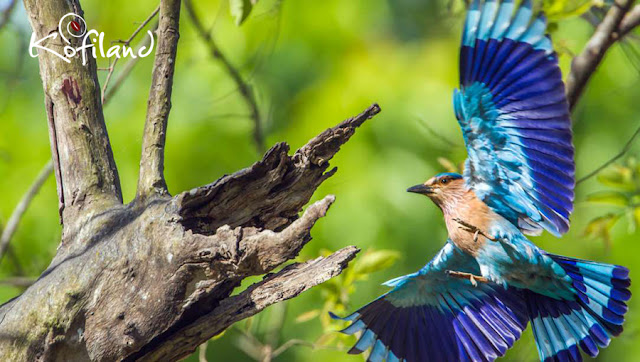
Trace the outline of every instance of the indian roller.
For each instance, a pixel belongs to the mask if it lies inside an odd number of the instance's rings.
[[[629,270],[624,267],[551,254],[534,245],[525,235],[539,235],[544,229],[559,237],[568,230],[574,199],[575,171],[570,115],[558,60],[546,31],[546,20],[543,14],[533,16],[531,0],[523,0],[517,10],[513,0],[473,0],[467,13],[460,54],[460,87],[453,95],[455,114],[461,128],[468,154],[463,175],[452,173],[439,174],[422,184],[408,188],[409,192],[425,195],[442,210],[449,236],[444,246],[430,262],[417,272],[385,282],[392,290],[343,319],[350,323],[342,332],[348,334],[359,333],[359,339],[349,353],[361,353],[371,348],[368,361],[492,361],[506,353],[530,322],[541,361],[582,361],[580,350],[593,358],[621,332],[630,294]]]

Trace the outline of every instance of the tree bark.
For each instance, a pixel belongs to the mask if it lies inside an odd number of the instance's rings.
[[[77,56],[68,63],[42,50],[38,53],[45,96],[63,228],[61,244],[49,267],[23,294],[0,306],[0,361],[137,360],[176,360],[193,352],[197,346],[236,322],[259,312],[270,305],[290,298],[340,273],[359,250],[349,246],[327,257],[288,265],[275,274],[268,274],[293,259],[311,238],[310,231],[317,220],[325,215],[335,197],[327,196],[300,213],[320,184],[335,173],[335,168],[328,171],[329,161],[361,124],[381,110],[375,103],[359,115],[323,132],[290,156],[288,144],[278,143],[251,167],[223,177],[212,183],[172,197],[167,194],[162,173],[164,144],[178,34],[179,0],[162,0],[160,7],[159,37],[143,144],[151,145],[150,152],[143,148],[138,196],[129,204],[123,204],[117,172],[104,122],[95,62],[89,54],[89,65],[82,65],[82,58]],[[83,15],[78,0],[25,0],[25,6],[37,39],[57,31],[59,18],[70,12]],[[245,277],[267,274],[263,280],[236,295],[230,295]],[[60,52],[64,44],[57,39],[45,45]]]
[[[295,257],[310,238],[310,229],[325,213],[335,198],[329,196],[315,203],[298,219],[298,213],[321,183],[335,173],[335,168],[326,173],[331,158],[362,123],[380,111],[375,104],[361,114],[323,132],[289,157],[285,143],[276,144],[262,159],[251,167],[223,177],[212,184],[183,193],[169,199],[157,198],[144,202],[137,199],[129,205],[119,205],[88,218],[67,243],[86,246],[80,249],[61,248],[49,267],[34,284],[20,296],[0,307],[0,359],[12,360],[155,360],[174,360],[193,352],[197,346],[237,321],[257,313],[269,305],[292,297],[340,273],[358,251],[355,247],[347,247],[326,258],[289,266],[236,296],[230,297],[231,292],[248,276],[266,274]]]
[[[566,92],[571,111],[577,105],[578,101],[591,77],[604,58],[605,54],[612,45],[630,32],[638,23],[639,9],[634,9],[630,12],[634,0],[615,0],[602,21],[596,28],[593,34],[585,46],[581,53],[574,57],[571,64],[571,69],[566,82]]]
[[[180,0],[161,1],[159,12],[158,41],[152,75],[152,83],[148,100],[147,116],[145,124],[137,192],[137,198],[169,195],[164,177],[164,152],[168,119],[171,106],[171,98],[179,35]]]
[[[87,54],[87,64],[83,65],[79,55],[68,64],[47,51],[39,51],[40,72],[43,84],[54,167],[58,189],[60,216],[62,222],[66,219],[75,220],[71,223],[63,223],[65,235],[73,232],[73,228],[84,215],[102,212],[109,208],[122,202],[122,198],[119,179],[104,121],[95,59]],[[25,0],[24,5],[37,40],[57,31],[59,20],[66,14],[72,12],[82,16],[83,12],[77,0],[63,1]],[[59,37],[45,43],[47,47],[61,54],[66,43]],[[66,35],[75,49],[81,45],[81,38],[76,38]]]

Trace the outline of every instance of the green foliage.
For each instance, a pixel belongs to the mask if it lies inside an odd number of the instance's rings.
[[[598,182],[609,189],[595,192],[588,195],[586,200],[593,203],[597,203],[607,205],[614,207],[615,211],[604,215],[593,218],[587,225],[584,232],[585,235],[603,239],[607,245],[611,245],[611,229],[623,218],[627,220],[629,233],[634,233],[640,223],[640,165],[635,157],[629,157],[624,164],[614,165],[599,174],[597,177]]]
[[[603,0],[544,0],[542,4],[542,8],[550,22],[557,22],[569,18],[579,16],[588,11],[591,7],[596,6],[600,7],[604,5]]]
[[[365,250],[393,249],[402,255],[402,261],[383,271],[370,273],[367,281],[355,282],[344,300],[348,305],[333,310],[344,315],[373,300],[387,289],[379,283],[400,275],[415,272],[433,257],[447,239],[441,212],[422,196],[405,193],[406,188],[422,182],[444,169],[459,171],[459,163],[467,154],[451,105],[451,90],[458,86],[458,63],[463,1],[459,0],[452,12],[447,9],[449,0],[398,1],[394,0],[259,1],[239,28],[228,12],[229,0],[199,1],[200,19],[209,27],[220,48],[256,92],[268,145],[287,140],[293,151],[321,131],[359,112],[374,101],[381,105],[382,113],[363,125],[330,163],[339,171],[323,183],[315,197],[334,194],[337,200],[327,215],[312,230],[313,240],[301,251],[304,258],[316,257],[322,249],[334,250],[353,244]],[[214,61],[188,21],[182,21],[167,142],[165,175],[171,192],[175,195],[251,165],[261,157],[251,140],[252,122],[238,89],[218,62]],[[0,191],[0,220],[6,220],[43,165],[51,158],[37,58],[30,58],[27,51],[31,31],[23,12],[16,11],[11,24],[0,32],[0,112]],[[578,174],[595,169],[619,150],[637,124],[640,113],[638,73],[621,50],[614,46],[592,80],[574,115],[574,137]],[[126,203],[135,196],[143,128],[153,57],[141,59],[104,111]],[[0,279],[21,275],[36,278],[49,265],[60,240],[55,180],[51,176],[28,210],[0,266]],[[606,254],[598,243],[585,243],[583,232],[588,221],[609,213],[620,214],[620,206],[598,202],[575,208],[570,232],[560,240],[546,233],[532,240],[549,252],[623,265],[635,272],[640,266],[640,230],[627,234],[628,215],[622,214],[611,234],[612,246]],[[276,346],[293,339],[316,341],[320,338],[343,338],[323,326],[327,296],[339,301],[344,284],[314,288],[287,303],[287,316]],[[105,32],[105,43],[128,36],[157,5],[157,1],[81,0],[89,26]],[[634,362],[640,353],[639,335],[633,333],[640,321],[640,298],[631,298],[624,334],[601,353],[607,361]],[[584,20],[575,16],[559,20],[552,39],[570,54],[579,53],[594,29]],[[334,350],[340,340],[333,340],[326,349],[292,348],[273,360],[277,362],[363,361],[361,357]],[[218,340],[210,341],[206,351],[210,361],[246,361],[249,357],[237,347],[240,332],[234,327]],[[530,335],[523,336],[501,361],[534,361],[538,357]],[[262,338],[271,327],[271,307],[250,322],[250,332]],[[577,201],[601,191],[629,192],[593,181],[579,185]],[[1,302],[8,301],[23,289],[0,284]],[[563,57],[561,64],[564,76],[569,71],[570,57]],[[116,80],[127,62],[120,60],[114,75]],[[632,283],[632,293],[640,296],[640,283]],[[435,132],[427,131],[418,120],[423,119]],[[640,141],[629,153],[640,152]],[[100,71],[99,78],[103,83],[107,72]],[[108,62],[100,60],[99,67],[108,67]],[[445,167],[437,158],[449,159]],[[186,360],[197,362],[197,355]]]
[[[235,21],[236,25],[239,26],[245,21],[251,12],[254,6],[258,0],[229,0],[229,4],[230,10],[231,15]]]
[[[324,283],[319,286],[323,300],[322,307],[309,310],[298,315],[295,320],[298,323],[304,323],[312,320],[319,319],[323,329],[324,333],[316,342],[316,348],[325,348],[332,345],[340,347],[353,342],[353,337],[335,333],[344,326],[342,321],[336,321],[330,318],[329,311],[343,316],[349,312],[351,296],[356,292],[356,282],[368,280],[371,274],[383,271],[389,268],[401,257],[399,251],[369,249],[357,257],[347,269],[340,275]],[[321,255],[328,255],[332,252],[323,250]]]

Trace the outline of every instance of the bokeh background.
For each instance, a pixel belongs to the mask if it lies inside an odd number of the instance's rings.
[[[378,101],[383,112],[364,125],[330,163],[340,170],[317,190],[314,199],[333,193],[338,201],[312,231],[313,241],[301,252],[300,261],[352,244],[362,248],[360,271],[313,290],[230,329],[187,360],[252,361],[268,348],[274,350],[286,343],[274,361],[361,361],[363,357],[346,355],[345,346],[354,340],[336,336],[337,323],[329,325],[324,311],[329,308],[353,310],[386,291],[380,282],[414,271],[427,263],[447,238],[440,211],[424,197],[406,193],[405,189],[465,160],[466,153],[451,103],[452,91],[457,85],[458,48],[463,18],[463,0],[389,0],[259,1],[244,24],[236,27],[227,0],[196,3],[196,10],[226,56],[256,92],[267,145],[286,140],[294,150],[316,134]],[[250,165],[261,157],[251,137],[253,123],[235,84],[217,61],[212,59],[183,9],[181,31],[166,152],[166,179],[173,195]],[[0,34],[0,223],[2,226],[50,155],[43,96],[36,59],[29,57],[26,49],[31,32],[21,2]],[[635,225],[640,214],[637,208],[640,181],[633,156],[640,156],[640,141],[612,166],[578,186],[571,231],[560,240],[546,234],[532,240],[549,252],[629,266],[632,279],[640,278],[640,245]],[[640,59],[634,38],[613,47],[591,81],[574,114],[577,176],[585,175],[621,151],[623,145],[640,124]],[[152,62],[151,56],[140,61],[104,111],[126,201],[134,196]],[[50,177],[27,211],[7,253],[0,262],[0,280],[17,276],[36,277],[46,268],[56,250],[60,235],[54,179]],[[157,5],[157,1],[83,0],[88,26],[106,32],[105,40],[126,39]],[[592,32],[590,23],[569,12],[553,17],[552,35],[566,75],[572,55],[579,52]],[[597,357],[603,361],[637,361],[640,357],[640,298],[632,298],[624,333]],[[534,361],[538,356],[529,330],[503,360]],[[19,294],[23,289],[1,284],[0,303]],[[640,295],[637,283],[631,286],[634,295]],[[0,0],[0,10],[9,2]],[[104,82],[105,70],[98,75]]]

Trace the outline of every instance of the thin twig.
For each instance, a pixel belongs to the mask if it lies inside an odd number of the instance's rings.
[[[630,138],[626,143],[620,152],[597,168],[581,178],[576,181],[576,185],[581,183],[596,175],[604,169],[616,161],[624,155],[632,146],[633,142],[640,133],[640,127],[636,129],[636,130]]]
[[[160,4],[158,28],[157,32],[158,44],[156,50],[152,75],[152,82],[148,100],[147,114],[144,129],[137,193],[137,197],[144,197],[151,194],[160,195],[169,195],[164,177],[164,155],[166,136],[166,132],[171,105],[171,99],[179,35],[180,0],[162,0]]]
[[[132,34],[127,40],[121,42],[126,46],[130,46],[131,41],[135,38],[142,29],[156,16],[159,11],[159,5],[136,30]],[[113,62],[108,68],[109,71],[106,77],[106,79],[102,89],[102,96],[101,100],[104,105],[105,101],[105,94],[114,71],[115,67],[118,62],[120,58],[116,56],[116,58]]]
[[[640,4],[633,7],[626,15],[622,20],[620,24],[618,33],[621,38],[625,36],[635,28],[640,25]]]
[[[601,62],[610,46],[620,39],[620,32],[619,28],[625,16],[629,11],[633,0],[617,0],[610,8],[602,21],[596,28],[592,36],[585,46],[582,52],[572,60],[571,70],[567,78],[566,87],[567,98],[571,109],[575,107],[586,85],[598,66]]]
[[[438,132],[432,128],[424,118],[420,117],[419,116],[420,121],[422,121],[418,123],[423,126],[427,131],[429,133],[437,139],[441,141],[451,147],[459,147],[460,145],[452,141]]]
[[[133,69],[140,59],[139,57],[135,57],[137,58],[132,58],[126,63],[116,79],[113,83],[111,87],[106,90],[106,83],[103,89],[103,105],[107,104],[129,75]],[[135,53],[137,54],[141,48],[145,48],[149,46],[151,40],[149,37],[145,37],[143,41],[138,46]],[[157,29],[157,22],[153,27],[152,33]],[[107,93],[105,95],[105,88]],[[115,61],[113,65],[115,67]],[[112,67],[106,69],[112,69]]]
[[[19,259],[14,249],[10,243],[9,243],[7,247],[6,252],[7,258],[11,261],[15,268],[15,271],[14,276],[24,276],[25,272]]]
[[[198,361],[201,362],[208,362],[206,354],[206,352],[208,341],[206,341],[200,345],[198,349]]]
[[[275,358],[290,348],[297,345],[305,346],[309,347],[313,349],[316,349],[316,345],[313,343],[308,341],[297,339],[291,339],[286,342],[272,352],[272,358]]]
[[[17,229],[19,223],[32,200],[53,171],[53,162],[49,161],[39,173],[12,213],[0,237],[0,262],[4,255],[9,243]]]
[[[185,8],[189,16],[194,27],[202,39],[206,44],[212,57],[220,62],[225,70],[235,83],[250,112],[250,117],[254,123],[254,130],[253,135],[254,141],[259,152],[263,153],[266,149],[264,137],[262,130],[262,124],[259,109],[253,91],[248,83],[244,81],[238,70],[234,67],[224,54],[220,50],[210,33],[204,27],[201,21],[196,13],[190,0],[184,0]]]

